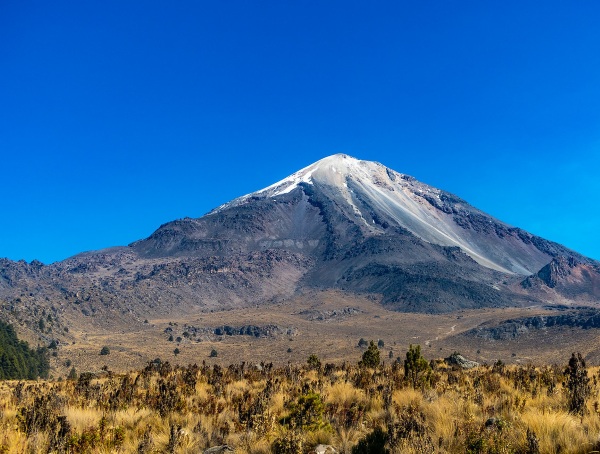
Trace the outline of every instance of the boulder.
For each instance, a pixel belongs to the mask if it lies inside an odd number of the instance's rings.
[[[453,366],[457,366],[463,369],[469,369],[474,368],[479,366],[478,362],[468,360],[458,353],[456,352],[443,360],[448,364]]]
[[[330,445],[318,444],[311,453],[318,454],[337,454],[338,451],[332,446]]]

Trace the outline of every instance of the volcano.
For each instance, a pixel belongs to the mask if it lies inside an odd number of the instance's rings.
[[[204,311],[269,305],[309,291],[330,289],[351,294],[369,295],[388,309],[402,312],[447,313],[462,309],[520,306],[558,302],[596,303],[600,298],[599,263],[563,246],[507,224],[484,213],[458,197],[375,162],[359,160],[341,153],[325,158],[262,190],[235,199],[198,218],[185,218],[162,225],[149,237],[126,246],[84,253],[50,265],[2,260],[0,264],[0,296],[7,314],[17,310],[34,321],[39,307],[51,307],[56,319],[74,311],[102,323],[109,320],[192,314]]]

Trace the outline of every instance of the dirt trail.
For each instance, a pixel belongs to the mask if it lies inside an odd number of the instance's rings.
[[[437,336],[432,340],[430,339],[425,341],[425,345],[429,347],[432,341],[438,341],[440,338],[440,336],[446,336],[451,334],[454,332],[457,325],[455,324],[450,327],[450,331],[447,332]],[[441,329],[443,328],[439,328],[437,329]]]

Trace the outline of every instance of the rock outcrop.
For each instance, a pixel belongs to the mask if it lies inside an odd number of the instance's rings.
[[[472,361],[467,359],[457,352],[444,359],[447,364],[452,366],[456,366],[463,369],[471,369],[479,366],[479,362]]]

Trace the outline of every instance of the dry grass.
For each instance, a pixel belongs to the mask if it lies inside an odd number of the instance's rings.
[[[367,370],[346,363],[309,370],[307,365],[257,368],[249,365],[189,367],[172,367],[165,364],[148,366],[144,371],[120,375],[106,373],[96,377],[83,376],[76,382],[5,382],[0,384],[0,452],[31,453],[65,452],[72,453],[153,452],[196,453],[215,445],[227,443],[239,453],[301,453],[297,450],[276,450],[283,438],[302,444],[302,453],[319,444],[332,444],[342,453],[349,453],[378,428],[382,429],[390,453],[428,453],[535,454],[533,439],[537,440],[540,453],[589,453],[600,448],[600,416],[598,412],[599,372],[596,368],[588,370],[592,388],[583,417],[568,413],[561,368],[508,367],[496,369],[485,366],[469,371],[455,370],[439,363],[420,389],[413,389],[403,377],[403,368],[389,365]]]

